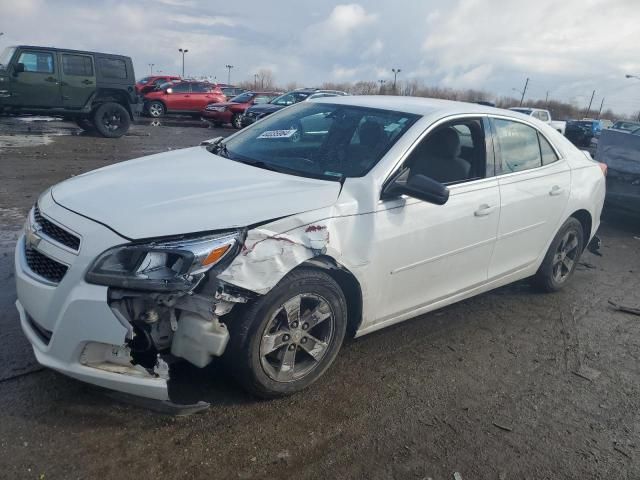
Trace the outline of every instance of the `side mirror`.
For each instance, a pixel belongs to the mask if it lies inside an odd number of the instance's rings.
[[[18,73],[21,73],[25,71],[25,67],[24,63],[17,63],[14,67],[14,76],[17,76]]]
[[[438,205],[444,205],[449,200],[449,189],[443,184],[423,175],[417,174],[410,176],[409,170],[405,170],[390,183],[384,192],[384,197],[389,198],[394,196],[405,195],[430,203]]]

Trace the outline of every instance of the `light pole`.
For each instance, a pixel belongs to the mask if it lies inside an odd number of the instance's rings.
[[[585,118],[588,118],[589,116],[590,111],[595,94],[595,92],[597,91],[593,90],[591,98],[588,105],[587,109],[585,113]]]
[[[627,74],[626,73],[625,78],[630,79],[636,79],[640,80],[640,75],[635,75]],[[637,120],[640,122],[640,113],[639,111]]]
[[[227,82],[230,86],[231,82],[230,81],[231,69],[235,67],[234,66],[229,64],[226,64],[225,67],[226,68],[228,69],[228,82]]]
[[[377,81],[380,85],[379,92],[379,94],[381,94],[383,93],[384,85],[386,82],[386,80],[382,79],[381,79]]]
[[[184,79],[185,73],[185,55],[189,50],[187,49],[179,48],[179,51],[182,55],[182,76]]]
[[[257,89],[257,83],[259,75],[256,73],[254,73],[254,89]]]
[[[155,64],[154,63],[150,63],[148,64],[150,68],[150,74],[152,77],[153,73],[153,68]]]
[[[393,86],[394,93],[396,92],[396,88],[397,76],[401,71],[401,69],[399,68],[392,68],[392,71],[394,75],[394,79]]]

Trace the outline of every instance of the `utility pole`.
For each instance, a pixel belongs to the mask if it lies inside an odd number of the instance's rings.
[[[603,105],[604,103],[605,97],[603,97],[601,103],[600,108],[598,114],[598,120],[599,120],[603,109]]]
[[[545,104],[545,108],[548,108],[549,90],[548,92],[547,90],[546,95]]]
[[[526,80],[522,94],[519,106],[522,106],[527,89],[529,80],[528,76],[526,79]]]
[[[227,82],[230,86],[231,82],[230,81],[231,69],[235,67],[234,66],[229,64],[226,64],[225,67],[226,68],[228,69],[228,82]]]
[[[254,89],[257,89],[257,84],[259,75],[256,73],[254,73]]]
[[[155,64],[154,63],[150,63],[148,64],[150,68],[150,74],[152,77],[153,73],[153,68]]]
[[[595,94],[596,91],[594,90],[592,93],[592,95],[587,109],[585,113],[585,118],[588,118],[590,110]]]
[[[182,55],[182,76],[184,79],[185,73],[185,55],[189,50],[187,49],[179,48],[179,51]]]
[[[401,69],[399,68],[392,68],[392,71],[394,75],[394,79],[393,86],[394,93],[396,93],[396,88],[397,76],[401,71]]]

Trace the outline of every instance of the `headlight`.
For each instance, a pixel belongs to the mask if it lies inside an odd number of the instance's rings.
[[[189,291],[196,287],[207,271],[220,262],[236,253],[241,242],[240,231],[195,238],[124,245],[110,249],[100,255],[93,263],[86,276],[87,282],[97,284],[125,288],[160,291]]]

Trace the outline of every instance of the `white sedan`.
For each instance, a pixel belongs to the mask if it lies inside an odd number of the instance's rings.
[[[296,392],[316,381],[334,361],[346,335],[360,336],[529,276],[543,291],[557,291],[569,281],[583,250],[598,229],[605,192],[604,170],[550,126],[514,112],[471,104],[409,97],[349,96],[305,102],[286,108],[225,139],[218,138],[199,146],[124,162],[69,179],[44,192],[30,213],[14,257],[21,324],[39,362],[72,377],[111,389],[169,402],[167,383],[177,358],[203,368],[215,357],[223,357],[239,383],[255,395],[273,397]]]

